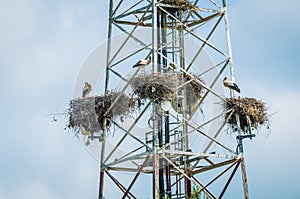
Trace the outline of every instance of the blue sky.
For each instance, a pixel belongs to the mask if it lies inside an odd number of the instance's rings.
[[[65,199],[96,198],[98,186],[98,164],[90,157],[81,144],[71,133],[64,130],[65,118],[61,118],[57,123],[52,123],[47,114],[65,110],[73,94],[73,85],[83,61],[94,48],[106,39],[108,2],[96,0],[87,1],[79,0],[74,1],[10,0],[0,0],[0,86],[2,93],[0,104],[1,116],[0,173],[0,199],[28,198]],[[277,113],[271,117],[271,135],[262,129],[254,140],[245,142],[246,159],[251,198],[300,198],[299,183],[300,151],[297,147],[300,139],[300,133],[297,127],[300,117],[300,107],[299,70],[298,63],[300,39],[299,35],[300,27],[298,12],[300,2],[293,0],[280,1],[264,0],[243,1],[237,0],[228,3],[236,79],[243,91],[243,95],[265,100],[269,108],[269,113]]]

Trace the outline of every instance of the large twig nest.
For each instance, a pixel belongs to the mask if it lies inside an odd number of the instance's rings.
[[[237,124],[236,116],[238,116],[240,122],[240,126],[241,128],[244,132],[248,132],[249,128],[251,127],[255,129],[257,129],[262,125],[266,124],[268,121],[267,110],[265,106],[265,102],[259,101],[253,98],[244,98],[238,97],[240,98],[227,98],[225,104],[224,102],[224,106],[225,110],[230,111],[228,110],[233,110],[234,112],[231,116],[228,121],[229,124],[236,126]],[[226,113],[226,118],[228,117],[230,113]]]
[[[167,11],[169,13],[177,18],[182,17],[183,17],[182,14],[184,15],[190,10],[192,10],[197,7],[193,5],[190,1],[186,0],[164,0],[160,3],[164,4],[161,7]],[[173,18],[169,16],[169,18],[173,20]]]
[[[134,93],[135,94],[141,99],[147,99],[161,101],[166,101],[174,99],[176,95],[176,90],[178,85],[177,76],[176,74],[172,73],[155,73],[157,74],[144,75],[138,76],[130,79],[129,83],[133,89]]]
[[[187,75],[183,75],[183,73],[175,72],[174,71],[167,73],[158,73],[147,75],[143,75],[136,77],[132,78],[129,82],[132,88],[135,95],[141,100],[149,99],[160,102],[163,101],[172,101],[172,104],[177,104],[179,109],[182,108],[182,97],[186,95],[187,104],[191,105],[196,103],[201,98],[201,94],[204,88],[195,80],[191,78],[193,77]],[[203,80],[198,77],[194,75],[195,79],[203,83]]]
[[[124,94],[120,92],[112,92],[105,96],[98,96],[76,99],[70,100],[69,117],[69,123],[68,127],[76,129],[81,125],[85,130],[95,132],[102,130],[104,130],[104,119],[107,118],[106,128],[110,128],[111,122],[109,122],[119,116],[125,116],[129,114],[136,105],[133,98],[131,99]]]
[[[168,7],[168,9],[179,10],[185,10],[183,11],[191,9],[195,6],[190,2],[191,1],[186,0],[164,0],[160,3],[166,4]]]

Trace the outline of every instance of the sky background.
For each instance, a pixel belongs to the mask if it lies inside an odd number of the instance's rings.
[[[98,163],[87,152],[75,136],[70,132],[64,130],[66,118],[59,118],[59,122],[53,123],[46,114],[65,111],[73,94],[73,86],[82,63],[94,48],[106,40],[108,2],[97,0],[84,1],[80,0],[51,1],[33,0],[0,0],[0,86],[2,93],[0,101],[1,140],[0,145],[0,198],[7,199],[25,198],[68,199],[97,198],[98,182]],[[300,118],[299,60],[300,33],[299,13],[300,1],[292,0],[281,1],[265,0],[255,0],[249,1],[235,0],[228,3],[236,79],[245,96],[261,99],[267,103],[271,117],[271,132],[262,130],[254,140],[245,140],[245,153],[250,193],[251,198],[283,198],[300,199],[299,183],[300,151],[299,147],[300,133],[297,124]]]

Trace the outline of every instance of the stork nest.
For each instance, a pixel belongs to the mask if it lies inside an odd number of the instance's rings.
[[[202,90],[203,92],[203,87],[196,80],[192,80],[192,77],[187,75],[182,75],[182,73],[176,72],[170,72],[166,73],[158,73],[147,75],[143,75],[132,78],[129,82],[133,90],[134,94],[136,94],[139,99],[148,99],[159,102],[164,101],[174,101],[176,98],[178,93],[182,93],[181,92],[184,88],[186,93],[188,100],[187,98],[188,103],[190,102],[194,102],[201,98]],[[204,83],[204,81],[197,76],[193,75],[196,79]],[[178,89],[179,86],[185,84],[185,85]]]
[[[186,11],[191,10],[196,7],[189,1],[187,0],[164,0],[160,2],[163,4],[165,4],[165,6],[161,6],[167,11],[171,14],[177,17],[178,17],[179,13],[179,11]]]
[[[76,99],[70,100],[69,115],[69,122],[68,127],[74,129],[78,128],[81,125],[88,131],[96,132],[104,129],[105,126],[108,128],[111,126],[111,122],[117,117],[121,117],[129,115],[135,107],[140,105],[136,104],[133,98],[132,99],[128,97],[123,93],[119,92],[111,92],[105,96],[96,96]],[[106,117],[106,125],[103,124]]]
[[[170,100],[174,98],[175,98],[176,91],[177,85],[177,76],[172,73],[155,73],[157,74],[144,75],[138,76],[130,79],[129,83],[133,89],[134,93],[135,94],[141,99],[146,99],[162,101],[165,100]]]
[[[239,118],[241,130],[247,133],[250,127],[257,129],[262,125],[263,125],[268,122],[267,110],[264,102],[256,100],[257,99],[251,98],[244,98],[238,97],[240,98],[226,98],[226,102],[224,103],[224,107],[226,111],[233,110],[234,112],[231,116],[228,121],[229,124],[233,125],[233,129],[237,125],[236,114]],[[226,118],[229,116],[230,112],[226,113]]]
[[[168,7],[173,8],[179,10],[185,10],[192,9],[194,6],[190,1],[186,0],[165,0],[161,1],[161,3],[166,4]]]

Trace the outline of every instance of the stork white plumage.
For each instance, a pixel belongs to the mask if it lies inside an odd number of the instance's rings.
[[[143,68],[148,65],[150,64],[151,60],[151,56],[150,56],[146,59],[138,61],[134,66],[133,64],[133,68]]]
[[[237,84],[232,81],[228,80],[227,76],[225,76],[224,80],[223,78],[223,83],[225,87],[230,88],[228,89],[233,90],[239,93],[240,93],[240,89]]]
[[[86,82],[85,81],[85,85],[82,91],[82,97],[84,98],[92,91],[92,87],[90,83]]]

